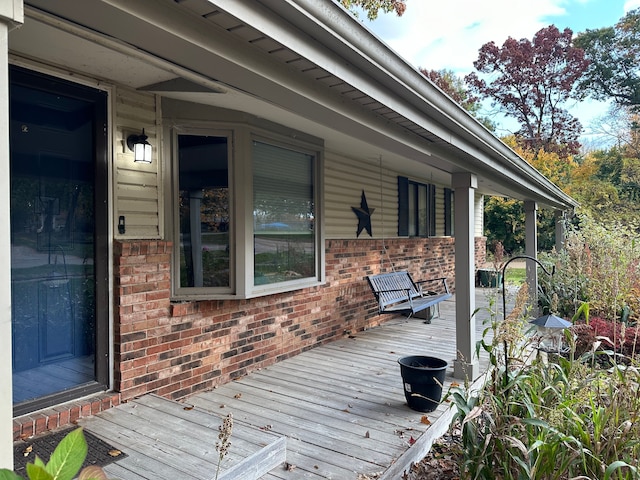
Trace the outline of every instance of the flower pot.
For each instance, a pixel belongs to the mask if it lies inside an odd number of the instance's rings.
[[[400,366],[405,396],[408,405],[411,409],[422,412],[430,412],[436,409],[441,400],[443,386],[448,365],[446,361],[435,357],[425,356],[409,356],[398,359]]]
[[[502,282],[503,280],[502,276],[502,272],[499,272],[494,269],[478,269],[478,286],[483,287],[498,288],[502,286]]]

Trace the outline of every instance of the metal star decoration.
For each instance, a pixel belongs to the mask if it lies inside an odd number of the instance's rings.
[[[372,236],[371,217],[375,209],[368,207],[364,190],[363,189],[361,197],[361,202],[360,207],[351,207],[353,211],[356,215],[358,219],[357,236],[358,238],[363,229],[366,230],[370,237]]]

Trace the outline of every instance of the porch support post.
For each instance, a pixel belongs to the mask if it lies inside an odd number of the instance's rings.
[[[474,206],[475,190],[477,186],[477,176],[466,173],[457,173],[452,176],[452,184],[455,194],[455,276],[456,298],[456,339],[457,357],[454,364],[454,378],[474,380],[479,374],[479,364],[478,359],[475,355],[476,337],[476,330],[475,317],[471,317],[475,309],[475,283],[474,279],[475,265],[475,247],[474,238],[475,226]]]
[[[555,248],[557,252],[564,250],[564,245],[566,232],[565,223],[565,212],[561,210],[554,210],[555,228]]]
[[[23,0],[0,0],[0,205],[5,205],[0,210],[0,275],[0,382],[2,386],[0,390],[0,468],[13,469],[13,412],[12,379],[11,289],[10,260],[11,256],[10,241],[10,216],[9,207],[10,203],[9,110],[8,44],[8,32],[23,20]]]
[[[532,201],[524,201],[525,219],[525,254],[533,258],[537,258],[537,213],[538,207],[536,202]],[[537,301],[537,287],[538,283],[537,270],[537,263],[530,261],[526,261],[526,276],[529,292],[529,297],[531,300],[534,311],[536,311]]]

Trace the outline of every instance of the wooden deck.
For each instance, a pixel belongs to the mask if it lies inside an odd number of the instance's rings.
[[[446,359],[451,367],[456,356],[455,337],[455,299],[440,303],[440,316],[427,325],[422,320],[393,317],[383,325],[311,350],[208,392],[197,394],[183,404],[149,395],[79,422],[89,431],[115,445],[129,456],[106,468],[109,476],[124,480],[151,479],[185,480],[215,478],[217,454],[214,448],[222,418],[231,412],[235,418],[230,455],[223,462],[220,479],[237,479],[261,478],[266,480],[329,479],[345,480],[362,478],[399,479],[402,472],[426,453],[434,440],[448,428],[452,412],[448,404],[441,404],[436,411],[426,414],[411,410],[406,403],[397,359],[407,355],[430,355]],[[481,308],[477,322],[478,339],[484,327],[482,320],[490,315]],[[477,306],[486,305],[487,289],[477,289]],[[449,367],[445,387],[445,391],[453,380]],[[481,358],[481,371],[486,368],[486,359]]]

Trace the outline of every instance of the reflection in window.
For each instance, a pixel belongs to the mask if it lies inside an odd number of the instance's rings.
[[[271,284],[316,276],[316,258],[314,236],[314,209],[313,172],[315,156],[309,154],[259,142],[253,142],[253,188],[254,264],[254,285]]]
[[[178,140],[179,162],[179,202],[180,224],[179,230],[180,282],[180,287],[229,287],[231,283],[230,274],[230,213],[229,192],[228,141],[227,137],[192,135],[179,135]]]

